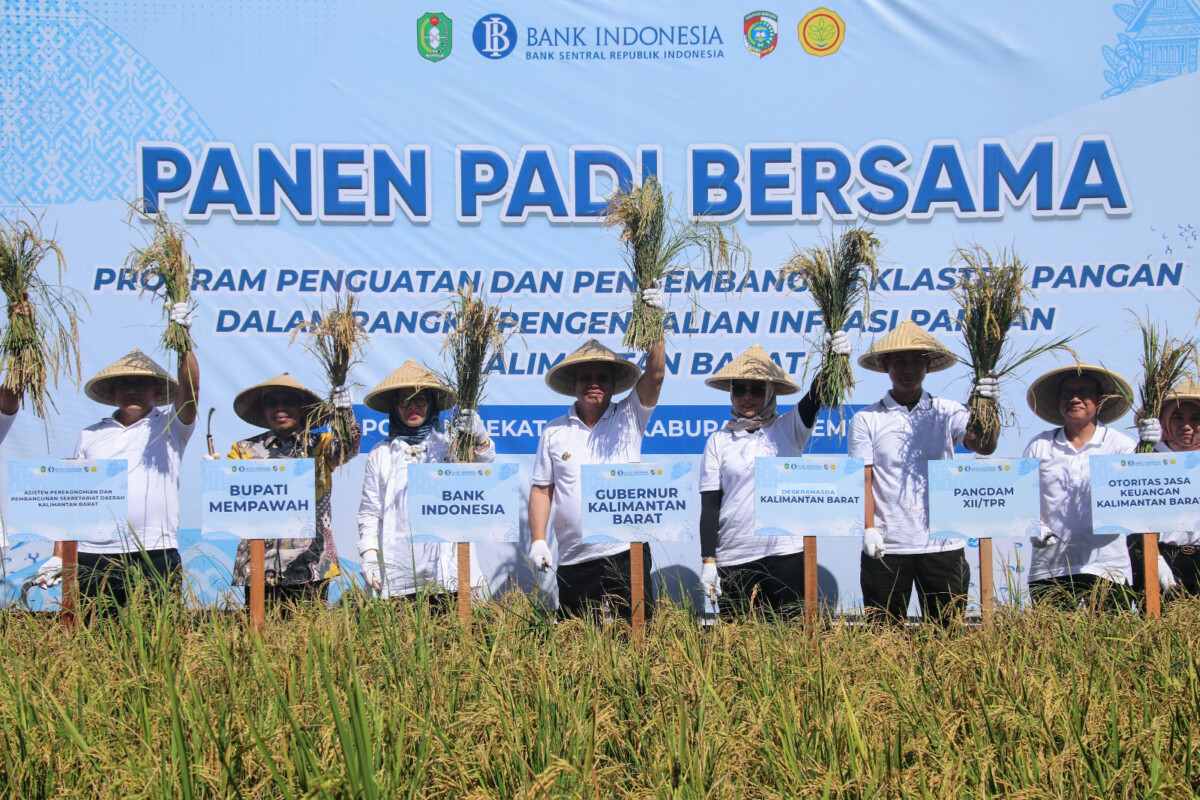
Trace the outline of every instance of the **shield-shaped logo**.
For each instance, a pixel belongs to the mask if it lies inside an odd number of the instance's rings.
[[[766,11],[756,11],[744,16],[744,38],[747,49],[761,58],[772,52],[776,48],[778,41],[777,15]]]
[[[424,58],[432,62],[437,62],[449,56],[452,49],[452,21],[446,14],[439,12],[429,12],[420,17],[417,21],[417,45],[419,54]]]

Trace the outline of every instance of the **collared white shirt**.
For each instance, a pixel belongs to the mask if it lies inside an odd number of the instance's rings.
[[[553,530],[558,547],[559,564],[569,565],[628,552],[629,545],[621,543],[583,545],[581,466],[587,464],[637,462],[641,460],[641,446],[646,427],[653,414],[653,408],[643,407],[635,389],[619,403],[611,403],[594,428],[590,428],[578,417],[573,403],[567,414],[548,423],[542,432],[533,469],[532,484],[536,486],[554,486]]]
[[[11,428],[16,417],[16,414],[6,414],[0,411],[0,443],[3,442]]]
[[[386,598],[414,594],[425,587],[440,587],[448,591],[456,591],[458,587],[456,549],[454,543],[414,542],[411,537],[407,500],[408,466],[413,463],[442,463],[448,461],[449,444],[446,434],[434,430],[419,445],[410,445],[399,437],[382,441],[371,450],[365,467],[363,490],[357,520],[359,533],[358,548],[360,557],[369,550],[376,550],[382,559],[381,595]],[[471,545],[471,587],[484,583],[475,547]],[[489,439],[489,450],[476,453],[480,462],[491,463],[495,457],[495,447]]]
[[[724,567],[742,564],[770,556],[794,554],[803,551],[803,536],[755,536],[755,504],[754,485],[755,459],[759,457],[787,457],[800,455],[812,431],[801,420],[798,406],[756,431],[733,431],[723,428],[712,434],[707,441],[700,469],[700,492],[722,490],[716,557],[718,565]]]
[[[139,421],[127,427],[111,416],[82,430],[73,455],[80,459],[125,459],[128,463],[128,523],[133,535],[123,522],[114,526],[112,535],[103,541],[79,542],[79,551],[91,553],[117,553],[178,548],[179,488],[182,455],[195,428],[195,423],[183,424],[171,408],[171,414],[155,408]]]
[[[1137,447],[1133,439],[1107,426],[1098,425],[1091,440],[1077,451],[1060,427],[1045,431],[1031,440],[1025,449],[1023,457],[1040,459],[1041,519],[1055,535],[1046,548],[1032,548],[1029,581],[1080,574],[1099,576],[1119,583],[1132,580],[1130,560],[1123,534],[1099,535],[1093,534],[1090,485],[1090,456],[1133,453]]]
[[[1181,546],[1186,545],[1193,545],[1200,544],[1200,532],[1196,531],[1187,531],[1185,530],[1159,534],[1159,543],[1162,543]],[[1155,448],[1155,452],[1174,452],[1166,442],[1160,441]]]
[[[915,554],[960,549],[966,545],[963,539],[929,539],[927,461],[954,459],[955,447],[964,441],[969,414],[962,404],[924,392],[912,411],[894,400],[889,391],[881,400],[856,413],[851,419],[848,455],[863,459],[865,466],[872,467],[872,482],[876,527],[884,539],[889,554]]]

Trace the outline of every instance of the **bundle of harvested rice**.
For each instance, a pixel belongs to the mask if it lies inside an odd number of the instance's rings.
[[[459,422],[463,412],[475,412],[485,395],[484,391],[487,378],[486,369],[493,357],[503,356],[510,333],[502,330],[500,307],[489,305],[485,297],[475,295],[471,286],[465,285],[460,287],[451,300],[449,312],[456,322],[454,330],[447,336],[442,350],[449,363],[446,381],[457,397],[457,406],[453,415],[451,451],[455,460],[461,463],[475,462],[475,438]]]
[[[182,225],[172,222],[163,211],[151,216],[135,206],[131,209],[129,221],[137,216],[153,225],[148,244],[143,248],[134,248],[126,260],[126,269],[140,277],[143,286],[153,287],[152,294],[165,300],[167,314],[171,306],[180,303],[190,303],[193,263],[186,246],[189,236]],[[188,329],[173,320],[169,320],[163,336],[163,346],[181,356],[191,351],[195,345]]]
[[[1194,338],[1177,339],[1170,336],[1165,327],[1161,330],[1147,319],[1143,320],[1135,316],[1135,322],[1142,334],[1143,352],[1141,359],[1144,374],[1138,386],[1141,404],[1137,414],[1138,420],[1156,420],[1160,417],[1166,397],[1186,376],[1188,364],[1196,362],[1198,341]],[[1154,452],[1156,442],[1141,440],[1136,448],[1138,453]]]
[[[327,423],[329,431],[345,449],[350,446],[354,418],[352,409],[336,407],[334,400],[335,389],[350,385],[348,381],[351,368],[360,362],[369,338],[363,329],[358,318],[359,296],[353,293],[335,295],[331,308],[321,308],[319,321],[301,326],[293,331],[292,342],[301,332],[305,334],[304,346],[317,360],[326,377],[327,387],[325,397],[309,416],[311,428]]]

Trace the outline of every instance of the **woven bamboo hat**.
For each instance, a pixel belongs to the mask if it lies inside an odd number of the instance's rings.
[[[613,394],[619,394],[633,387],[641,376],[642,372],[637,366],[603,345],[594,339],[589,339],[585,344],[550,369],[545,376],[546,383],[554,392],[572,397],[576,396],[574,383],[577,370],[586,364],[603,364],[610,365],[614,371]]]
[[[239,418],[256,427],[269,428],[262,403],[263,396],[270,391],[288,391],[300,397],[300,406],[307,410],[310,419],[317,406],[321,403],[321,398],[315,393],[305,387],[296,379],[286,372],[273,378],[244,390],[236,396],[233,404],[235,412]]]
[[[705,381],[706,385],[719,390],[730,391],[733,380],[749,380],[773,383],[775,394],[780,396],[794,394],[801,389],[780,366],[776,364],[758,344],[754,344],[731,362]]]
[[[1054,425],[1063,425],[1065,421],[1059,409],[1060,386],[1067,377],[1083,376],[1095,379],[1100,385],[1101,396],[1097,401],[1099,407],[1097,418],[1102,424],[1108,424],[1122,418],[1131,408],[1132,390],[1129,383],[1120,375],[1103,367],[1085,364],[1072,364],[1048,371],[1033,381],[1027,392],[1027,402],[1032,411],[1040,418]]]
[[[1165,403],[1176,402],[1191,402],[1200,404],[1200,386],[1190,378],[1185,378],[1169,392],[1164,399]]]
[[[104,368],[86,383],[84,390],[87,397],[101,404],[117,406],[114,385],[117,380],[129,378],[150,378],[161,380],[165,396],[159,400],[166,405],[172,404],[179,389],[178,381],[142,351],[135,349],[120,359]]]
[[[947,369],[957,363],[957,358],[948,348],[911,320],[905,319],[898,326],[873,344],[858,360],[858,365],[872,372],[886,373],[887,369],[884,363],[884,357],[892,354],[904,352],[920,352],[926,354],[928,361],[927,372],[931,373]]]
[[[410,358],[386,377],[365,396],[364,403],[369,409],[389,415],[394,405],[393,393],[402,388],[430,389],[434,394],[440,411],[450,408],[456,404],[456,397],[453,391],[436,375]]]

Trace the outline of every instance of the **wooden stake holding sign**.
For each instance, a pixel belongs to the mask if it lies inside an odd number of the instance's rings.
[[[644,572],[644,542],[630,542],[631,611],[632,610],[631,622],[633,630],[640,634],[643,630],[645,623],[645,597],[643,576]]]
[[[1143,564],[1146,602],[1145,615],[1146,619],[1158,619],[1161,615],[1161,589],[1158,579],[1158,565],[1159,553],[1157,533],[1142,533],[1143,555]]]
[[[979,542],[979,566],[981,611],[983,624],[988,627],[993,623],[995,606],[994,593],[993,558],[992,537],[980,537]]]
[[[812,624],[818,621],[819,617],[818,567],[817,536],[805,535],[804,540],[804,590],[805,618],[807,623]]]
[[[456,546],[457,552],[457,570],[458,580],[457,605],[460,618],[464,623],[469,623],[472,613],[470,550],[470,544],[466,542],[458,542]]]
[[[249,541],[250,563],[249,590],[249,614],[250,628],[253,633],[261,635],[265,626],[265,539],[253,539]]]
[[[61,549],[62,571],[61,577],[62,597],[62,624],[69,631],[75,632],[78,622],[78,607],[79,595],[78,572],[78,541],[63,541]]]

